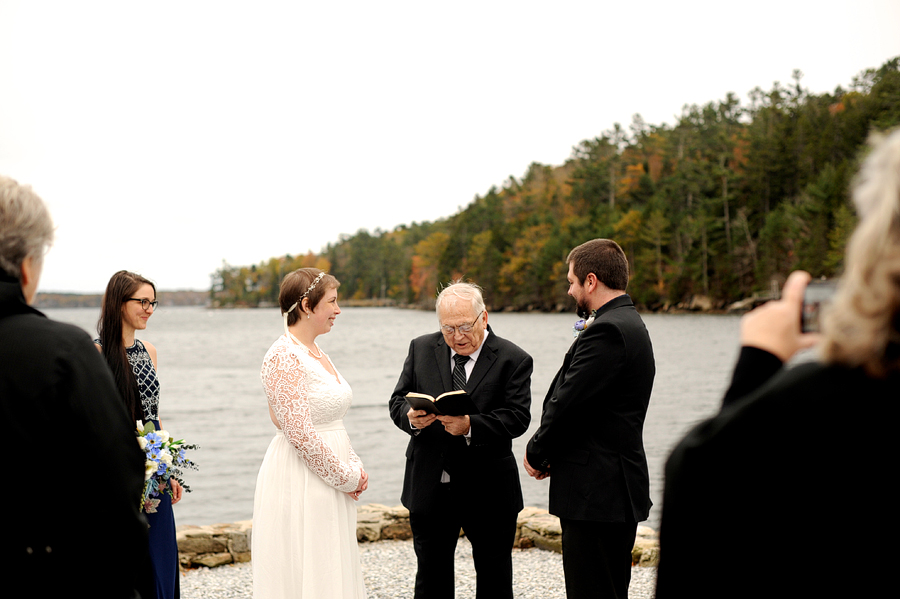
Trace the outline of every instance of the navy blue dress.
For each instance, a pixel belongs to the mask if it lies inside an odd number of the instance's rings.
[[[149,525],[149,546],[157,599],[180,599],[178,552],[176,539],[174,515],[170,495],[162,492],[156,513],[145,514]],[[136,339],[133,346],[126,348],[126,353],[138,384],[145,422],[150,421],[159,429],[160,425],[158,414],[160,386],[151,358],[142,342]]]

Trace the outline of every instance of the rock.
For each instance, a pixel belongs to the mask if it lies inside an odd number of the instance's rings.
[[[216,538],[212,526],[204,526],[202,527],[197,527],[193,530],[187,531],[178,530],[176,534],[176,538],[180,553],[186,553],[201,554],[225,552],[228,550],[226,542],[222,539]]]
[[[689,309],[699,311],[709,311],[713,309],[713,302],[708,296],[697,295],[692,297]]]
[[[408,521],[404,522],[396,522],[390,523],[384,526],[381,531],[381,539],[406,540],[412,538],[412,532]]]
[[[538,510],[528,515],[519,514],[522,521],[520,529],[520,547],[524,544],[528,546],[561,553],[562,549],[561,542],[561,527],[558,518],[543,510]]]
[[[381,523],[375,523],[359,522],[358,520],[356,534],[358,542],[373,542],[381,539]]]
[[[198,556],[192,560],[192,565],[197,565],[209,567],[211,568],[231,563],[233,563],[233,558],[231,554],[227,552],[222,553],[210,553]]]
[[[407,509],[401,506],[390,507],[379,504],[370,504],[361,506],[357,510],[357,541],[371,542],[386,539],[406,540],[412,537],[409,521],[409,513]]]
[[[251,558],[251,543],[252,521],[247,520],[229,524],[219,524],[204,526],[179,526],[176,531],[176,540],[179,551],[179,562],[184,567],[200,565],[212,567],[228,563],[241,562],[248,562]]]

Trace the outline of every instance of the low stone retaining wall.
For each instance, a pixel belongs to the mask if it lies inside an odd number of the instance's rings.
[[[252,532],[252,521],[247,520],[234,523],[202,526],[185,525],[177,527],[177,539],[181,567],[186,568],[204,566],[209,567],[251,561],[250,540]],[[412,538],[408,510],[401,506],[390,507],[378,504],[359,505],[357,519],[357,538],[359,542],[372,542],[391,539],[404,540]],[[521,548],[537,548],[561,553],[561,529],[558,518],[541,509],[526,507],[519,513],[514,546]],[[658,538],[655,530],[639,525],[632,555],[633,564],[647,567],[656,566],[658,562]]]

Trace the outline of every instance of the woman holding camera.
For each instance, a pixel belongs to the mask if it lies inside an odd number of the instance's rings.
[[[858,176],[852,196],[861,219],[848,245],[843,276],[820,335],[801,333],[800,320],[808,274],[796,271],[787,279],[781,300],[768,303],[745,316],[741,325],[742,350],[720,414],[696,427],[676,446],[667,463],[660,538],[660,559],[656,597],[878,596],[882,584],[869,571],[882,543],[894,541],[894,535],[880,527],[882,520],[894,518],[885,509],[890,475],[895,469],[893,443],[889,443],[900,386],[900,129],[878,141]],[[796,352],[819,342],[822,360],[782,367]]]

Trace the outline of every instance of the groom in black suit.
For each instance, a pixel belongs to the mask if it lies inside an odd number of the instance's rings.
[[[587,319],[582,332],[568,351],[544,401],[541,425],[528,444],[525,466],[529,474],[539,480],[551,476],[549,510],[560,518],[562,530],[563,560],[568,599],[595,597],[627,599],[631,570],[631,554],[638,522],[647,519],[651,505],[648,468],[642,441],[642,431],[656,369],[649,335],[626,290],[629,264],[623,251],[614,241],[598,238],[574,248],[567,258],[569,293],[576,301],[578,314]]]
[[[436,307],[441,331],[414,338],[389,405],[393,422],[410,436],[401,502],[409,509],[418,567],[414,592],[417,599],[452,599],[454,595],[454,553],[461,527],[472,544],[476,574],[478,599],[513,599],[511,551],[515,536],[517,515],[523,506],[521,487],[511,441],[525,432],[530,422],[532,358],[522,349],[492,333],[480,288],[470,283],[455,283],[445,288],[437,298]],[[436,396],[460,387],[465,389],[477,407],[479,413],[454,417],[429,415],[423,410],[412,410],[404,398],[409,391]]]

